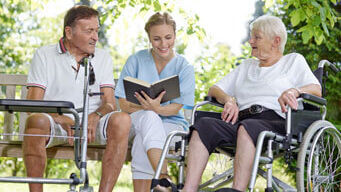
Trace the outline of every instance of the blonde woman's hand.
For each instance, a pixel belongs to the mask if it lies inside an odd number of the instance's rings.
[[[140,103],[143,109],[146,110],[151,110],[157,113],[157,110],[160,106],[161,101],[166,92],[166,91],[161,92],[155,99],[150,98],[145,92],[141,91],[141,94],[140,94],[136,92],[135,95],[135,96]]]

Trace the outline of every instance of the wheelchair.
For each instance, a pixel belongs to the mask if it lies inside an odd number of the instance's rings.
[[[59,184],[67,184],[71,186],[68,192],[76,192],[77,185],[83,184],[78,191],[85,192],[92,192],[93,188],[89,184],[89,180],[87,170],[87,148],[88,144],[87,137],[88,137],[87,130],[88,123],[83,123],[88,121],[89,102],[89,96],[95,96],[103,94],[101,93],[92,93],[89,89],[89,59],[86,58],[83,66],[85,70],[84,75],[83,108],[75,109],[73,102],[63,101],[32,100],[10,99],[0,99],[0,111],[3,111],[11,113],[16,112],[31,112],[46,113],[71,114],[74,118],[75,124],[72,128],[74,131],[74,136],[70,136],[66,137],[74,139],[74,160],[79,172],[79,177],[76,173],[72,173],[69,178],[49,178],[27,177],[0,177],[0,182],[25,183]],[[0,135],[11,136],[18,136],[20,137],[25,136],[50,137],[50,135],[14,134],[0,134]],[[81,120],[78,113],[84,113]],[[56,135],[51,137],[64,137]]]
[[[258,137],[252,172],[248,187],[249,191],[254,191],[256,179],[258,175],[266,179],[266,186],[265,191],[297,191],[301,192],[306,191],[341,191],[341,132],[332,124],[324,119],[327,111],[326,107],[327,101],[323,98],[307,94],[301,94],[297,101],[305,106],[293,111],[289,106],[286,115],[286,135],[281,135],[268,131],[263,131]],[[172,191],[181,191],[184,185],[184,181],[186,161],[185,157],[189,134],[186,132],[176,131],[169,134],[165,143],[159,163],[153,179],[151,189],[153,189],[157,184],[167,187],[172,187]],[[296,172],[296,188],[288,184],[273,176],[273,160],[278,157],[283,157],[290,168]],[[233,167],[221,173],[214,174],[212,178],[199,185],[199,191],[215,191],[233,181]],[[208,104],[224,108],[224,106],[211,97],[205,97],[205,100],[196,104],[193,110],[191,122],[193,124],[201,117],[211,117],[220,118],[220,113],[215,112],[201,111],[197,109]],[[163,179],[159,179],[163,163],[165,159],[175,162],[178,168],[178,173],[177,184],[170,183]],[[319,61],[318,69],[314,71],[314,75],[318,78],[322,86],[323,96],[325,92],[325,82],[323,76],[327,78],[327,74],[324,68],[325,64],[337,73],[338,69],[333,64],[326,60]],[[225,144],[216,148],[216,152],[228,155],[233,159],[236,147],[230,144]],[[171,141],[175,137],[181,137],[181,141],[176,144],[175,149],[178,153],[174,155],[168,153]],[[296,166],[291,165],[294,159],[296,162]],[[260,167],[264,164],[264,168]]]

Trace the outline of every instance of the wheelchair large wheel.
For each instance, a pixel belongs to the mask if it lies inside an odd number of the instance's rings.
[[[313,123],[307,130],[302,141],[298,155],[296,179],[297,189],[299,192],[308,191],[320,192],[321,191],[327,192],[331,191],[341,191],[341,134],[330,122],[321,120]]]

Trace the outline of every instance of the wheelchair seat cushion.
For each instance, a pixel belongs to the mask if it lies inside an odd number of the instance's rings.
[[[245,129],[248,133],[253,141],[254,145],[256,145],[257,139],[259,134],[263,131],[272,131],[276,133],[284,135],[285,133],[285,120],[281,117],[275,112],[270,110],[255,115],[238,122],[233,125],[225,122],[220,119],[209,117],[203,117],[198,120],[195,124],[190,127],[191,131],[196,130],[199,134],[201,140],[207,149],[210,154],[215,150],[215,148],[223,145],[227,143],[232,144],[236,144],[238,128],[243,125]]]

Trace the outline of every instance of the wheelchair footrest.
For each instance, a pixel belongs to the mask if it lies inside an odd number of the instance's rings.
[[[174,192],[178,192],[177,186],[173,183],[168,180],[169,179],[163,178],[161,179],[152,179],[151,189],[154,189],[157,185],[161,185],[160,186],[168,188],[171,187],[171,191]],[[155,190],[153,191],[158,191],[156,190]]]

